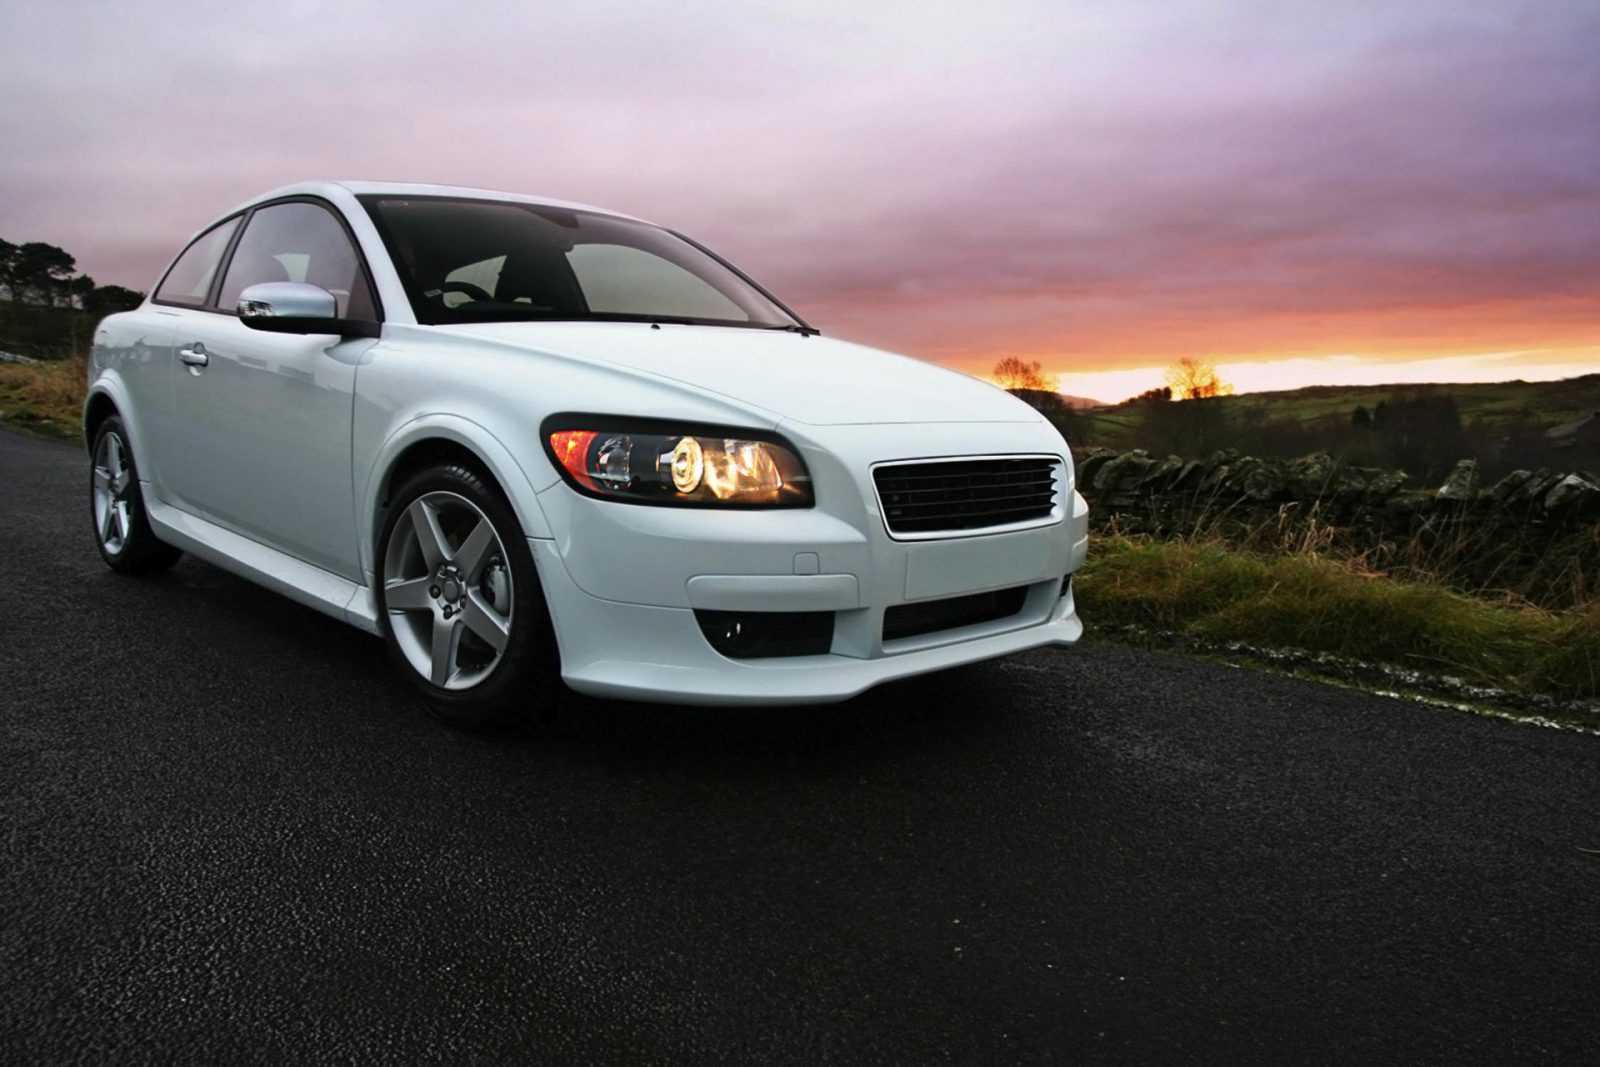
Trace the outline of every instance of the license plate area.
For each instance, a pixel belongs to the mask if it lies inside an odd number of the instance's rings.
[[[1034,534],[972,538],[916,545],[907,549],[905,599],[916,600],[1021,585],[1041,580],[1050,575],[1047,539]]]

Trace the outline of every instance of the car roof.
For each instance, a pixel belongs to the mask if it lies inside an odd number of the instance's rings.
[[[549,207],[590,212],[637,221],[646,221],[624,213],[587,204],[554,198],[478,188],[447,185],[360,180],[335,180],[324,179],[303,181],[280,187],[252,198],[234,210],[239,210],[264,201],[295,195],[316,195],[326,197],[335,190],[358,196],[376,194],[418,197],[448,197],[526,203]]]

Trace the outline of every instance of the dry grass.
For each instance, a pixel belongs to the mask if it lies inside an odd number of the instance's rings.
[[[86,359],[81,357],[26,364],[0,363],[0,420],[57,436],[72,437],[81,434],[81,409],[86,388]]]
[[[1300,548],[1271,554],[1240,550],[1213,539],[1157,540],[1112,534],[1096,541],[1078,585],[1080,600],[1090,623],[1126,624],[1220,640],[1239,640],[1265,647],[1287,646],[1412,668],[1451,673],[1481,684],[1578,699],[1600,698],[1600,601],[1569,611],[1548,611],[1516,599],[1468,596],[1432,582],[1394,579],[1374,572],[1355,559],[1329,558],[1317,538],[1301,539]]]
[[[1156,535],[1190,544],[1214,543],[1265,556],[1291,556],[1333,560],[1361,572],[1411,582],[1443,586],[1483,599],[1522,601],[1556,611],[1583,610],[1600,599],[1600,522],[1554,530],[1537,526],[1531,516],[1486,522],[1482,515],[1437,511],[1420,518],[1411,533],[1398,535],[1367,524],[1358,527],[1332,520],[1320,502],[1283,504],[1266,517],[1243,502],[1203,501],[1191,516],[1180,513],[1153,526],[1135,521],[1130,528],[1114,513],[1096,531],[1112,536]]]

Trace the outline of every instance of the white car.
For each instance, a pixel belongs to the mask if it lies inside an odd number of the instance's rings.
[[[912,359],[824,337],[730,264],[681,234],[625,215],[560,201],[443,186],[311,181],[270,192],[231,211],[193,237],[139,309],[105,318],[96,334],[83,422],[92,458],[92,512],[101,554],[114,570],[134,573],[169,566],[184,550],[381,637],[437,715],[460,726],[483,725],[550,702],[564,684],[587,694],[640,700],[754,705],[840,701],[883,681],[1080,638],[1070,578],[1086,557],[1087,511],[1064,439],[1037,411],[992,385]]]

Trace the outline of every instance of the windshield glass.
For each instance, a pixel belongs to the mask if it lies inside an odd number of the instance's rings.
[[[520,203],[445,197],[404,197],[379,194],[360,197],[386,245],[419,322],[427,324],[527,320],[679,322],[764,328],[794,328],[797,320],[732,269],[687,240],[659,227],[596,213]]]

